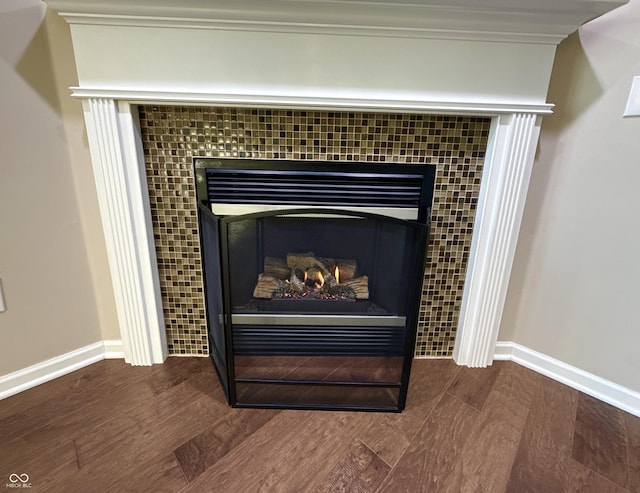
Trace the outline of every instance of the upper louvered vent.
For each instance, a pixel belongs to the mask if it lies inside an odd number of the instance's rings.
[[[208,205],[217,216],[232,216],[278,210],[309,209],[308,213],[326,214],[330,211],[336,210],[383,215],[403,220],[428,221],[435,170],[433,165],[377,163],[357,163],[219,158],[197,158],[194,163],[196,178],[198,200]]]
[[[334,173],[303,171],[247,170],[207,169],[207,183],[209,200],[213,203],[246,204],[276,204],[283,205],[340,207],[340,206],[417,208],[420,204],[423,177],[419,175],[386,174],[382,176],[368,173]]]

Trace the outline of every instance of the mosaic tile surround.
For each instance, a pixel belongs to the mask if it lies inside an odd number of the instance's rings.
[[[449,357],[453,350],[490,122],[488,118],[424,115],[167,106],[140,106],[139,113],[169,351],[173,354],[208,354],[208,347],[192,161],[192,157],[236,157],[240,158],[420,163],[436,164],[437,169],[431,223],[417,335],[416,356]]]

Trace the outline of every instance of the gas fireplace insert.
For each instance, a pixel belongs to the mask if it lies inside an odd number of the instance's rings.
[[[386,411],[401,411],[405,405],[414,348],[435,170],[431,165],[197,158],[194,162],[199,208],[199,220],[211,357],[231,406]]]

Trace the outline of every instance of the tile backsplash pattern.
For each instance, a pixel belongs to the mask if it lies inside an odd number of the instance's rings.
[[[489,118],[425,115],[203,107],[141,106],[139,112],[168,343],[171,354],[208,354],[208,348],[192,161],[192,157],[236,157],[240,158],[419,163],[435,164],[437,168],[431,227],[420,311],[416,350],[416,356],[450,356],[453,349],[471,240],[473,225],[490,122]]]

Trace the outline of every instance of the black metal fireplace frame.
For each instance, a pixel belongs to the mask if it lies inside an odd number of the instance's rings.
[[[235,329],[231,296],[229,290],[222,288],[222,316],[211,312],[210,303],[206,303],[208,325],[222,322],[224,334],[224,354],[216,354],[217,346],[209,329],[211,356],[230,404],[235,407],[374,411],[401,412],[405,406],[415,344],[428,229],[428,221],[433,188],[434,170],[433,166],[359,164],[299,162],[204,159],[198,159],[195,164],[198,183],[199,215],[201,231],[205,228],[205,221],[215,225],[218,234],[217,259],[206,258],[205,252],[212,247],[201,233],[201,244],[203,255],[203,268],[206,273],[212,262],[217,264],[223,287],[230,285],[229,270],[229,249],[226,241],[228,225],[240,220],[256,220],[277,216],[313,214],[318,215],[359,217],[365,219],[399,225],[415,230],[422,254],[417,256],[412,274],[409,278],[412,310],[406,316],[401,354],[380,352],[374,352],[376,356],[395,356],[403,358],[400,381],[364,381],[250,378],[236,377],[233,359],[240,354],[235,347],[238,343],[239,331]],[[362,174],[379,176],[383,170],[396,177],[400,176],[419,177],[424,183],[415,204],[417,210],[416,219],[410,221],[361,211],[356,213],[329,204],[333,207],[295,208],[275,211],[270,210],[237,216],[217,216],[212,211],[213,198],[209,187],[205,186],[207,169],[211,169],[212,164],[218,169],[247,169],[274,170],[283,177],[303,172],[329,173],[338,176],[356,171]],[[397,401],[392,405],[279,402],[244,402],[237,399],[236,384],[255,384],[287,386],[323,386],[353,388],[398,388]],[[287,331],[280,327],[272,330],[268,327],[261,329],[260,335],[277,342],[281,337],[288,338]],[[337,338],[350,336],[359,337],[367,328],[331,326],[332,330],[345,330]],[[324,350],[299,348],[295,354],[320,355],[332,354]],[[205,276],[205,292],[207,297],[212,289],[221,289]],[[335,352],[345,354],[363,356],[364,352],[356,353],[352,348]]]

